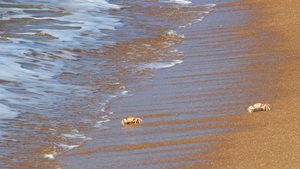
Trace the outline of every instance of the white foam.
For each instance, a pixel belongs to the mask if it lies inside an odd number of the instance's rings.
[[[74,145],[60,144],[56,144],[59,146],[63,148],[69,149],[70,150],[78,147],[81,145]]]
[[[166,31],[166,32],[169,37],[185,38],[185,36],[183,35],[178,35],[176,31],[174,30],[170,30]],[[172,45],[172,44],[171,43],[171,45]]]
[[[211,7],[211,8],[216,6],[216,4],[206,4],[205,6]]]
[[[191,4],[192,2],[191,1],[181,0],[170,0],[170,2],[172,2],[182,4]]]
[[[129,92],[125,90],[126,91],[122,91],[122,94],[125,95]]]
[[[202,18],[201,16],[198,20],[197,18],[196,21],[201,22],[203,21],[204,17],[203,15]]]
[[[78,130],[74,129],[70,132],[72,133],[68,133],[60,134],[63,136],[67,138],[80,139],[84,140],[83,141],[91,140],[93,139],[85,136],[86,135],[80,134],[79,134]]]
[[[100,111],[105,112],[105,108],[104,106],[101,110],[100,108]]]
[[[41,9],[31,8],[25,8],[34,11],[38,11],[40,12],[50,10],[54,10],[53,7],[57,7],[57,10],[61,10],[58,8],[63,8],[64,10],[70,12],[66,15],[57,17],[37,17],[24,11],[24,8],[7,8],[3,9],[3,12],[13,12],[13,14],[5,15],[1,20],[7,20],[15,18],[28,18],[36,20],[44,20],[48,19],[60,21],[64,23],[57,23],[56,25],[73,28],[79,28],[77,29],[62,30],[46,29],[35,29],[35,25],[24,25],[38,32],[48,34],[59,39],[54,39],[54,41],[59,41],[68,42],[67,44],[63,44],[59,43],[60,48],[71,44],[76,45],[84,44],[89,42],[91,43],[96,42],[96,38],[92,38],[88,36],[81,36],[83,33],[88,34],[93,34],[97,36],[106,36],[102,33],[101,29],[106,29],[113,30],[117,26],[123,25],[116,17],[103,12],[99,16],[99,11],[107,10],[112,9],[119,9],[122,7],[115,4],[111,4],[104,0],[78,0],[74,1],[70,0],[63,1],[57,0],[53,0],[48,2],[51,7],[49,9],[45,7]],[[37,32],[25,32],[24,34],[31,34],[33,35]],[[93,15],[96,11],[97,15]],[[30,4],[30,1],[25,3]],[[77,40],[80,39],[80,41]]]
[[[170,49],[169,52],[172,53],[178,53],[179,52],[178,49]]]
[[[75,86],[64,84],[60,84],[54,77],[65,71],[72,70],[65,66],[65,63],[73,62],[69,60],[77,60],[77,55],[64,49],[83,48],[88,51],[88,47],[95,48],[95,45],[88,45],[96,42],[100,45],[99,40],[105,35],[101,29],[114,30],[116,26],[122,25],[116,14],[112,15],[106,10],[113,9],[119,10],[121,6],[108,3],[106,0],[70,0],[32,1],[26,0],[9,4],[22,7],[18,8],[2,8],[0,20],[21,19],[29,21],[23,22],[19,30],[15,27],[19,25],[12,25],[12,32],[5,32],[13,37],[1,42],[0,69],[0,80],[7,81],[7,83],[0,83],[0,124],[4,124],[1,119],[10,119],[18,117],[20,113],[27,110],[31,113],[44,113],[52,105],[59,100],[58,97],[64,97],[65,94],[79,90],[86,92],[87,87]],[[63,140],[71,140],[65,144],[61,143],[57,145],[67,149],[72,149],[78,147],[85,141],[92,139],[74,129],[69,133],[62,133]],[[41,157],[53,160],[57,154],[56,152],[41,153]],[[48,34],[58,39],[33,37],[37,34],[35,33]],[[98,125],[110,121],[106,116],[102,116],[103,120],[98,122]],[[0,130],[0,139],[4,140],[9,133],[5,133]],[[53,17],[38,17],[44,12],[50,15],[53,13]],[[51,113],[46,116],[55,116],[55,118],[60,119],[60,114]],[[41,3],[40,8],[30,7]],[[51,22],[56,25],[47,25]],[[56,129],[48,129],[52,131],[56,131]],[[50,132],[54,134],[59,132]],[[0,4],[6,3],[1,1]]]
[[[110,121],[110,119],[106,118],[109,116],[105,115],[100,118],[105,119],[97,122],[96,123],[94,126],[94,127],[98,127],[102,126],[102,123],[105,123]],[[108,128],[107,126],[106,128]]]
[[[44,157],[52,160],[55,159],[54,155],[52,154],[45,154]]]
[[[0,105],[1,112],[0,113],[0,119],[9,119],[17,117],[19,114],[16,110],[7,105],[15,104],[28,106],[34,104],[35,104],[35,108],[39,104],[45,103],[49,105],[53,103],[51,99],[56,99],[56,96],[45,91],[48,86],[57,91],[63,90],[68,86],[64,85],[57,85],[52,83],[46,82],[58,73],[55,69],[62,66],[60,64],[52,63],[43,64],[43,60],[39,60],[39,62],[33,63],[37,66],[29,69],[21,63],[27,63],[32,64],[31,59],[22,53],[26,53],[22,49],[25,48],[23,44],[14,44],[10,43],[5,45],[5,48],[2,49],[2,52],[7,53],[11,55],[17,55],[21,57],[4,56],[6,57],[0,56],[0,73],[1,71],[0,79],[10,82],[5,87],[1,85],[0,92],[0,99],[7,101]],[[22,91],[30,93],[30,95],[21,94],[16,91]],[[54,67],[49,72],[49,67],[51,65]],[[17,85],[20,87],[13,87]],[[42,97],[46,98],[48,99],[42,99]]]
[[[183,61],[181,60],[174,60],[171,62],[155,62],[147,64],[142,65],[143,68],[154,69],[158,69],[169,68],[175,66],[175,65],[183,63]]]
[[[176,31],[174,30],[168,30],[167,33],[169,35],[177,35]]]

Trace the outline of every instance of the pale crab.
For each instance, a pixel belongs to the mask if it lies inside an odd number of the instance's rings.
[[[126,118],[128,119],[124,118],[121,122],[122,125],[126,124],[135,123],[135,124],[138,123],[143,123],[142,119],[141,118],[137,118],[132,116],[130,117]]]
[[[255,103],[252,107],[252,105],[247,108],[249,109],[247,109],[249,113],[252,113],[254,111],[269,111],[270,109],[270,105],[268,104],[259,103]]]

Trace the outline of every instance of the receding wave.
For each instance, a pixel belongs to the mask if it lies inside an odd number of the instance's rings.
[[[94,140],[87,134],[97,132],[110,133],[116,126],[110,126],[112,116],[118,113],[106,110],[117,100],[135,95],[135,87],[147,81],[156,70],[170,68],[182,63],[186,57],[176,46],[184,42],[186,36],[174,31],[177,29],[187,27],[202,21],[207,14],[213,10],[214,5],[194,5],[189,1],[180,0],[172,1],[155,1],[151,2],[141,1],[115,1],[114,4],[104,0],[52,1],[15,1],[1,2],[0,37],[1,48],[0,63],[0,110],[1,166],[8,168],[30,166],[57,168],[65,165],[57,161],[57,156],[68,151],[79,148],[89,141]]]

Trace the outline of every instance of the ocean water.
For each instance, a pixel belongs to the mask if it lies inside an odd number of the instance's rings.
[[[185,54],[174,47],[184,41],[185,35],[176,32],[176,30],[186,28],[196,24],[200,24],[210,12],[214,10],[215,4],[205,2],[194,4],[190,1],[182,0],[127,1],[123,0],[66,0],[62,1],[54,0],[33,1],[27,0],[14,0],[12,1],[1,1],[0,20],[0,41],[1,47],[0,54],[0,142],[0,165],[4,168],[18,167],[49,168],[55,168],[63,166],[62,162],[56,160],[56,156],[67,151],[83,146],[87,142],[93,140],[87,133],[98,132],[110,130],[105,124],[110,122],[110,116],[115,113],[106,111],[116,99],[135,95],[129,89],[152,78],[152,72],[157,70],[170,68],[184,63]]]

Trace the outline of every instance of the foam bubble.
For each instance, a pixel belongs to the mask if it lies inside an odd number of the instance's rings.
[[[169,35],[177,35],[176,31],[174,30],[168,30],[167,33]]]
[[[53,154],[45,154],[44,157],[49,159],[54,160],[55,158]]]
[[[147,64],[142,65],[143,68],[153,69],[157,69],[168,68],[175,66],[175,65],[183,63],[183,61],[181,60],[174,60],[171,62],[165,62],[159,63],[161,62],[155,62]]]
[[[60,147],[65,148],[70,150],[76,148],[80,146],[81,145],[70,145],[64,144],[60,143],[62,144],[56,144]]]
[[[129,92],[125,90],[126,91],[122,91],[122,94],[125,95]]]
[[[173,2],[183,4],[191,4],[192,2],[191,1],[181,0],[170,0],[170,2]]]

